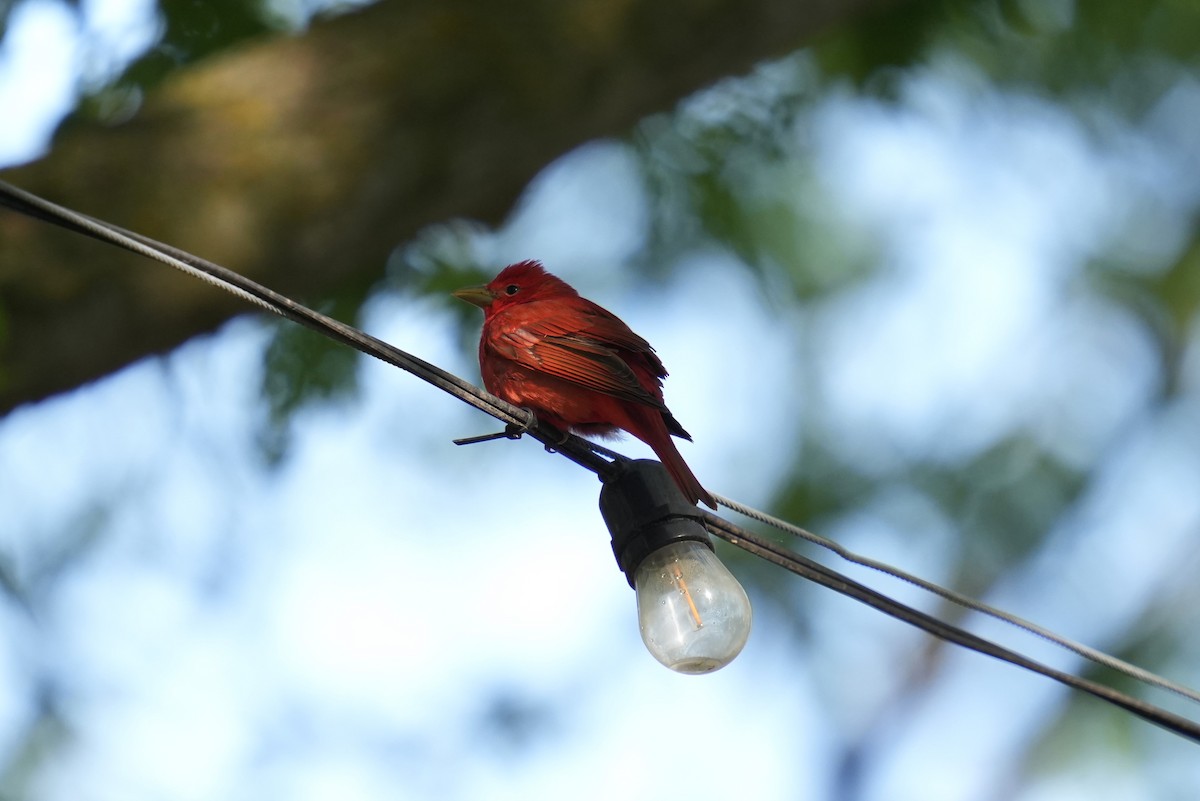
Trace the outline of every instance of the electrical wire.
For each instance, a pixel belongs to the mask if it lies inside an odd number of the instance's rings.
[[[707,511],[701,511],[700,515],[706,528],[717,537],[789,571],[858,601],[947,641],[1023,668],[1113,704],[1167,730],[1200,744],[1200,724],[1100,683],[1058,670],[897,601],[818,563],[783,548]]]
[[[53,203],[0,180],[0,205],[150,258],[219,287],[251,303],[404,370],[501,421],[506,427],[503,432],[455,441],[462,445],[501,437],[516,438],[526,434],[606,480],[614,474],[614,462],[627,459],[621,454],[543,423],[527,409],[513,405],[421,359],[339,321],[308,308],[237,273],[176,248]],[[705,525],[715,535],[759,557],[946,640],[1024,668],[1104,700],[1200,744],[1200,725],[1102,684],[1059,671],[894,600],[820,564],[768,542],[710,512],[700,512]],[[1061,637],[1028,622],[874,560],[863,558],[824,538],[762,512],[718,496],[721,505],[825,547],[849,561],[887,573],[971,609],[985,613],[1043,637],[1088,658],[1152,684],[1200,701],[1200,694],[1124,662]]]
[[[527,433],[548,447],[605,478],[611,471],[610,462],[602,457],[588,440],[562,432],[540,421],[527,409],[516,406],[436,366],[342,322],[300,304],[233,271],[171,246],[53,203],[0,180],[0,205],[160,262],[213,285],[259,307],[305,326],[317,332],[408,372],[501,421],[507,425],[505,434],[492,436],[517,436]]]
[[[1098,664],[1150,685],[1169,691],[1194,702],[1200,703],[1200,692],[1108,654],[1058,634],[1023,618],[916,576],[891,565],[856,553],[836,542],[784,520],[713,492],[714,499],[721,506],[821,547],[850,562],[896,578],[967,609],[986,615],[1034,635]],[[597,444],[596,450],[615,459],[623,455]]]
[[[721,505],[738,513],[810,542],[834,553],[846,561],[892,576],[967,609],[981,613],[1037,636],[1098,664],[1143,682],[1174,693],[1200,704],[1200,692],[1157,675],[1130,663],[1055,633],[1020,617],[908,573],[888,564],[862,556],[833,541],[761,511],[715,494],[714,499]]]

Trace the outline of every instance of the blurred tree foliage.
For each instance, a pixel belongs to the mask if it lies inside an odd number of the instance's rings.
[[[624,134],[644,115],[665,109],[713,81],[792,50],[824,28],[886,0],[847,0],[810,6],[779,0],[709,2],[671,9],[648,1],[530,2],[500,6],[480,0],[393,0],[317,21],[301,35],[262,35],[279,26],[275,4],[172,2],[161,6],[164,38],[110,87],[99,89],[55,139],[52,156],[12,171],[5,178],[34,192],[230,266],[285,293],[311,299],[355,290],[362,297],[382,275],[390,252],[429,225],[459,217],[497,224],[540,168],[587,140]],[[166,350],[244,310],[238,304],[190,282],[129,266],[129,257],[6,214],[0,218],[0,332],[0,412],[94,379],[136,359]]]
[[[793,194],[763,192],[765,175],[816,193],[804,153],[761,143],[804,142],[793,134],[806,103],[849,82],[857,95],[899,105],[898,82],[906,75],[950,58],[977,72],[978,92],[1019,92],[1058,103],[1101,140],[1121,123],[1139,127],[1176,85],[1196,81],[1200,64],[1200,4],[1181,0],[1144,6],[1113,0],[1044,2],[919,0],[866,18],[832,32],[807,51],[813,61],[796,66],[799,85],[786,85],[770,101],[744,96],[723,120],[698,127],[683,114],[642,139],[650,182],[661,198],[651,258],[700,246],[698,234],[731,249],[758,272],[768,295],[777,300],[780,287],[790,287],[792,303],[818,300],[878,269],[875,250],[854,232],[852,221],[838,220],[818,201],[797,203]],[[901,461],[883,474],[843,458],[815,419],[795,446],[804,463],[777,495],[779,514],[825,531],[888,488],[917,488],[962,535],[953,583],[972,596],[984,595],[997,579],[1017,573],[1040,553],[1046,535],[1077,509],[1079,501],[1099,479],[1120,443],[1110,443],[1095,460],[1083,464],[1064,459],[1022,427],[966,461],[943,463],[919,458]],[[1188,237],[1179,249],[1164,245],[1165,263],[1146,262],[1147,250],[1135,246],[1101,254],[1088,266],[1088,289],[1137,317],[1155,337],[1163,382],[1141,413],[1151,418],[1177,398],[1181,355],[1200,318],[1200,210],[1193,195]],[[1028,745],[1027,770],[1046,773],[1070,771],[1104,749],[1119,748],[1147,759],[1152,748],[1134,723],[1073,696],[1054,724]],[[1198,675],[1181,652],[1194,629],[1195,593],[1164,589],[1164,598],[1129,629],[1116,651],[1131,661],[1181,676]],[[923,659],[878,713],[878,722],[932,686],[935,673]],[[844,797],[853,798],[873,733],[846,744],[841,772]],[[781,615],[794,618],[794,601],[782,586],[775,587]],[[1122,735],[1086,736],[1084,730],[1099,726]],[[787,581],[764,571],[765,581]],[[1153,204],[1141,213],[1153,217]]]
[[[668,113],[674,99],[725,74],[736,59],[706,64],[650,93],[632,94],[628,87],[663,65],[653,35],[665,26],[644,9],[627,20],[615,5],[589,4],[563,49],[581,51],[540,60],[523,36],[545,4],[487,13],[466,2],[417,20],[440,47],[481,48],[518,90],[491,97],[492,86],[473,79],[475,63],[441,66],[450,76],[408,104],[391,102],[378,81],[362,98],[395,114],[417,111],[459,125],[505,128],[498,122],[521,111],[537,122],[581,113],[582,106],[627,103],[624,111],[567,127],[514,158],[518,169],[501,177],[472,139],[456,136],[445,151],[435,141],[442,131],[396,132],[367,144],[397,151],[414,146],[438,153],[436,170],[418,169],[410,158],[393,165],[355,162],[358,178],[351,192],[324,191],[331,178],[317,167],[295,171],[318,185],[307,205],[281,204],[273,234],[225,250],[213,228],[187,237],[146,209],[136,213],[118,201],[116,221],[236,266],[259,263],[261,247],[277,248],[283,270],[263,272],[267,280],[353,320],[361,301],[379,289],[439,293],[481,274],[467,243],[479,230],[452,217],[499,223],[522,185],[547,160],[591,136],[626,135],[638,153],[652,202],[651,236],[637,264],[648,281],[660,277],[690,251],[725,248],[750,267],[773,305],[803,309],[865,281],[879,270],[880,241],[825,201],[803,134],[813,104],[832,91],[899,105],[903,77],[950,59],[973,74],[978,92],[1021,92],[1056,103],[1101,138],[1117,123],[1140,124],[1165,93],[1200,70],[1200,2],[1179,0],[1142,4],[1119,0],[912,0],[862,14],[856,4],[802,53],[759,66],[749,79],[726,83]],[[814,418],[794,445],[804,461],[779,487],[774,510],[821,531],[892,488],[918,491],[962,536],[950,581],[968,594],[983,595],[999,578],[1020,572],[1037,556],[1047,533],[1072,513],[1102,472],[1113,446],[1086,463],[1063,457],[1023,424],[962,461],[900,458],[884,469],[854,463]],[[1149,269],[1135,251],[1103,253],[1087,266],[1087,291],[1118,305],[1152,330],[1164,380],[1140,412],[1152,416],[1180,392],[1181,354],[1200,312],[1200,210],[1193,203],[1189,238]],[[278,27],[258,5],[163,2],[165,41],[127,71],[118,86],[152,87],[181,65]],[[268,353],[265,385],[275,427],[265,437],[273,454],[280,453],[290,413],[312,399],[338,397],[353,389],[353,356],[303,332],[282,329]],[[1073,697],[1026,747],[1029,772],[1061,770],[1094,746],[1141,752],[1149,742],[1118,714]],[[1112,648],[1136,663],[1170,672],[1178,667],[1190,620],[1179,611],[1195,609],[1196,590],[1170,586]],[[746,564],[775,615],[788,619],[801,642],[813,635],[789,579],[759,565]],[[932,686],[942,653],[932,645],[876,712],[880,722]],[[220,219],[229,193],[249,192],[260,179],[285,195],[295,178],[240,173],[237,162],[218,166],[231,181],[205,210]],[[214,89],[203,76],[168,86],[161,102],[149,101],[142,126],[171,126],[180,96]],[[849,799],[870,755],[871,726],[858,741],[848,736],[842,754],[842,796]],[[326,34],[329,53],[346,54],[381,46],[366,27],[350,21]],[[754,49],[740,40],[751,62],[781,55],[780,41],[802,44],[811,27]],[[189,332],[208,329],[234,311],[221,300],[191,321]],[[13,179],[64,191],[73,178],[43,177],[36,165]],[[171,345],[187,333],[177,329],[170,340],[137,341],[116,363]],[[345,231],[372,244],[327,273],[330,256],[349,246]],[[361,107],[330,103],[304,107],[347,114],[327,124],[353,128]],[[10,308],[23,298],[4,285],[6,251],[0,248],[0,300]],[[399,195],[379,185],[413,169],[418,176]],[[202,193],[204,164],[173,178]],[[545,68],[574,60],[587,65],[563,79]],[[278,78],[270,70],[231,80],[259,81],[266,92]],[[542,19],[536,42],[563,36],[555,23]],[[290,139],[278,146],[300,148],[301,163],[324,155]],[[6,406],[63,387],[44,387],[6,398]],[[513,125],[500,132],[507,143],[527,136],[528,128]],[[303,44],[282,45],[291,59],[311,56]],[[142,281],[163,296],[173,293],[156,275]],[[311,117],[282,117],[289,129],[316,123]],[[347,160],[365,144],[354,139],[338,151]],[[397,224],[392,203],[417,207]],[[441,96],[448,91],[468,113],[460,117]],[[0,231],[21,239],[20,224],[7,219]],[[82,248],[62,258],[87,262],[96,254]],[[232,105],[232,116],[255,113],[253,105]],[[102,173],[96,181],[106,190],[118,176]],[[215,15],[220,24],[208,26],[192,14]],[[305,279],[282,277],[294,262]],[[585,100],[563,105],[583,85]],[[138,180],[134,192],[162,192]],[[76,171],[81,162],[52,151]],[[104,138],[95,136],[86,146],[104,149]],[[466,204],[475,186],[486,195]]]

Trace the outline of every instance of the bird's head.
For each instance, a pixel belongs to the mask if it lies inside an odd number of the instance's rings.
[[[506,266],[488,285],[459,289],[452,293],[455,297],[482,308],[488,316],[518,304],[555,297],[566,297],[577,296],[576,291],[560,279],[546,271],[538,261],[527,260]]]

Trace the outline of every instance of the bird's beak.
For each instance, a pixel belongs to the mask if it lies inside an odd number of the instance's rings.
[[[455,297],[482,308],[487,308],[494,301],[494,296],[490,290],[485,286],[475,286],[455,290],[451,294]]]

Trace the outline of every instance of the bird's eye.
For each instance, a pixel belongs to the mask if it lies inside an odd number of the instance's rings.
[[[519,287],[514,284],[509,284],[505,289],[505,293],[510,296],[515,295],[519,291]]]

